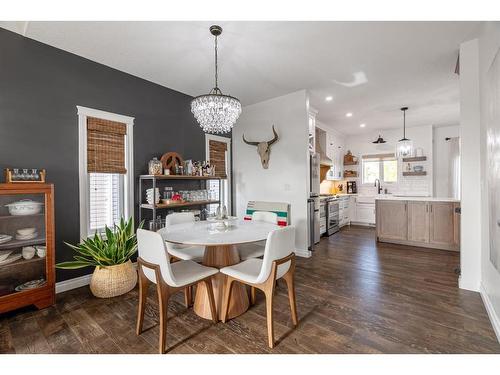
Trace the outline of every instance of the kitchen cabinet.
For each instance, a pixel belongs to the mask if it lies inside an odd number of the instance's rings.
[[[460,214],[455,211],[461,206],[458,202],[438,201],[429,201],[423,200],[419,201],[392,200],[378,199],[376,203],[377,220],[376,224],[377,228],[377,240],[381,242],[386,242],[455,251],[459,251],[460,225]]]
[[[425,242],[429,242],[429,206],[428,202],[410,201],[407,206],[408,208],[408,240],[412,241]]]
[[[408,237],[407,206],[407,201],[384,201],[378,200],[376,203],[376,208],[377,236],[387,239],[400,240],[406,240]]]
[[[339,222],[340,227],[350,224],[351,220],[350,215],[350,197],[346,196],[347,197],[341,197],[339,200]]]
[[[452,247],[455,242],[455,225],[454,204],[447,202],[433,202],[429,204],[430,212],[430,221],[429,242],[440,247]]]

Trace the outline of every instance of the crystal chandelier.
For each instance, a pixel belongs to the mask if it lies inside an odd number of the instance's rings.
[[[396,148],[396,156],[399,158],[412,156],[413,150],[413,142],[409,139],[406,138],[405,127],[405,114],[407,109],[408,111],[408,107],[404,107],[400,109],[403,111],[403,138],[398,141]]]
[[[195,97],[191,102],[191,110],[204,132],[211,133],[225,133],[230,132],[241,113],[241,102],[236,98],[223,94],[218,85],[218,56],[217,41],[222,32],[222,28],[216,25],[210,26],[210,32],[215,38],[215,86],[208,94]]]

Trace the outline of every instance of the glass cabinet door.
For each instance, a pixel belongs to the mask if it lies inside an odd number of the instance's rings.
[[[31,290],[45,286],[47,278],[46,271],[46,258],[47,250],[46,245],[45,194],[23,194],[7,195],[1,194],[0,199],[0,297],[11,294]]]

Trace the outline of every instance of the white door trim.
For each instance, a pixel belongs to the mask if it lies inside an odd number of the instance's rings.
[[[231,157],[231,138],[223,137],[211,134],[205,134],[205,152],[206,156],[205,157],[208,162],[209,160],[209,141],[212,140],[225,143],[227,144],[226,160],[227,174],[227,191],[223,192],[228,195],[228,207],[231,211],[232,203],[231,195],[232,187],[232,180]]]

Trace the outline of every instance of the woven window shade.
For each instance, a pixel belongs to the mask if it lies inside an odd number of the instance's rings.
[[[215,176],[217,177],[226,178],[226,159],[227,143],[211,140],[209,142],[209,155],[210,165],[215,167]]]
[[[126,125],[122,123],[106,120],[91,117],[87,117],[87,165],[88,173],[112,173],[125,174],[127,171],[125,167],[125,145]]]

